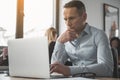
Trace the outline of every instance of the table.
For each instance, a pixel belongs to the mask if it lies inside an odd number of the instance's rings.
[[[120,78],[100,78],[92,79],[79,77],[73,78],[63,78],[59,79],[61,78],[57,79],[42,79],[28,78],[20,78],[14,77],[10,77],[5,74],[0,74],[0,80],[120,80]]]
[[[99,80],[120,80],[120,78],[96,78]]]
[[[9,77],[5,75],[1,75],[0,73],[0,80],[94,80],[92,79],[84,78],[80,77],[72,78],[65,78],[53,79],[41,79],[29,78],[23,78],[13,77]],[[96,78],[95,80],[97,80]]]

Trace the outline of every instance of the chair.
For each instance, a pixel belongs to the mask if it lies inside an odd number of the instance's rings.
[[[118,54],[117,49],[113,48],[111,48],[113,57],[114,65],[113,72],[113,76],[114,78],[118,78]]]

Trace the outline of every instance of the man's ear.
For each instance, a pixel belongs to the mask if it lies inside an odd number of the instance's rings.
[[[83,20],[86,21],[87,17],[87,13],[85,11],[82,16]]]

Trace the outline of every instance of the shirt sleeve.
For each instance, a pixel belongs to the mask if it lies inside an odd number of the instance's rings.
[[[51,64],[57,61],[58,62],[62,63],[63,64],[66,62],[68,57],[65,50],[65,45],[64,44],[57,41],[56,42],[52,56],[51,63]]]
[[[112,76],[113,70],[113,58],[111,49],[109,41],[105,33],[103,32],[105,31],[101,31],[98,33],[99,34],[94,37],[97,39],[95,39],[97,47],[97,59],[99,67],[96,67],[97,71],[96,69],[97,72],[96,73],[99,71],[98,75],[104,75],[102,76],[107,75],[108,75]],[[94,67],[94,65],[93,68],[91,67],[92,68],[91,71]]]
[[[95,64],[93,64],[85,66],[86,65],[80,66],[69,66],[69,67],[71,71],[71,75],[78,73],[87,72],[92,72],[96,74],[98,76],[112,76],[113,70],[113,59],[111,49],[109,43],[109,42],[105,33],[101,31],[102,32],[98,32],[95,36],[95,43],[97,47],[97,63]]]

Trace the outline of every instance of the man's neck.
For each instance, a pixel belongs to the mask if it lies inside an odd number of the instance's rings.
[[[80,35],[83,30],[84,30],[87,23],[85,23],[82,27],[81,25],[82,28],[77,31],[77,34]]]

